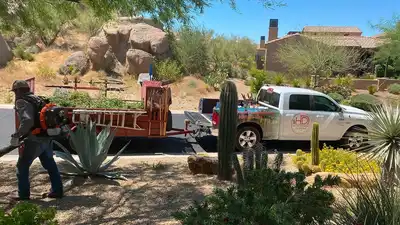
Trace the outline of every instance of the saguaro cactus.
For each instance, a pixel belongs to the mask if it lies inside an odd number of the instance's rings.
[[[237,89],[234,83],[230,81],[227,81],[223,84],[220,96],[220,105],[219,122],[218,145],[218,178],[221,180],[232,180],[232,160],[231,156],[235,148],[236,139],[237,117],[238,96]]]
[[[313,125],[311,143],[311,149],[312,161],[312,165],[319,165],[319,125],[318,123],[314,123]]]

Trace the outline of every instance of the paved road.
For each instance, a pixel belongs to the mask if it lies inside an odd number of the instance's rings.
[[[187,143],[184,135],[179,135],[166,138],[159,139],[137,138],[133,138],[129,146],[125,152],[127,154],[171,154],[192,153],[193,149],[191,145]],[[4,147],[8,145],[11,133],[14,131],[14,112],[12,108],[5,109],[1,106],[0,111],[0,122],[2,129],[0,129],[0,147]],[[285,152],[292,152],[298,149],[308,150],[310,147],[308,142],[300,142],[296,141],[292,142],[287,142],[269,141],[263,144],[265,144],[268,150],[272,150],[276,149]],[[205,151],[210,152],[216,152],[216,147],[217,139],[213,136],[209,136],[198,139],[198,142]],[[178,128],[183,128],[185,116],[180,113],[173,113],[173,127]],[[130,140],[123,138],[117,138],[111,147],[110,153],[113,153],[117,151]],[[18,151],[14,150],[10,155],[16,155]]]

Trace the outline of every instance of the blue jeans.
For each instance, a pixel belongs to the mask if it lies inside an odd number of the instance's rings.
[[[56,163],[53,157],[53,151],[51,148],[51,139],[47,138],[42,138],[30,137],[24,140],[24,149],[20,153],[17,165],[18,192],[20,198],[30,198],[30,191],[29,170],[34,160],[38,157],[44,169],[46,169],[50,178],[51,186],[51,192],[59,195],[63,195],[63,187],[61,177]]]

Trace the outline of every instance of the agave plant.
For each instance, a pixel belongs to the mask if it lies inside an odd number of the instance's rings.
[[[369,115],[371,123],[368,129],[368,145],[357,150],[364,153],[367,158],[376,159],[382,162],[382,178],[393,183],[399,181],[400,175],[400,109],[399,104],[391,105],[393,104],[384,103],[373,107]]]
[[[76,131],[68,130],[71,142],[71,147],[75,150],[79,157],[79,161],[76,161],[66,147],[54,140],[53,143],[60,147],[65,152],[55,152],[56,156],[61,158],[71,165],[71,171],[66,172],[71,175],[96,176],[103,176],[112,179],[125,179],[123,176],[115,172],[106,171],[119,157],[120,155],[126,148],[129,145],[130,141],[111,159],[105,162],[110,147],[115,135],[115,130],[111,131],[110,125],[106,126],[97,136],[96,131],[96,123],[91,121],[85,125],[79,124],[77,127]]]

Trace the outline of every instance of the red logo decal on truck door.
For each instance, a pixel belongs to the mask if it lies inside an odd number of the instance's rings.
[[[310,119],[308,115],[302,113],[300,114],[296,114],[292,119],[291,127],[294,133],[304,133],[308,128],[310,123]]]

